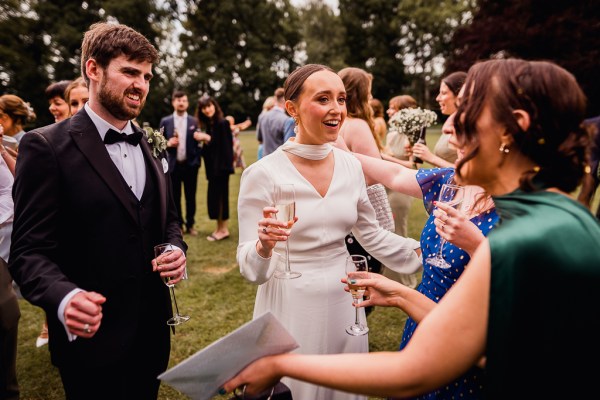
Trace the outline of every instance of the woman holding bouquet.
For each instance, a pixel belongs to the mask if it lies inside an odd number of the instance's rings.
[[[448,135],[442,134],[436,143],[433,152],[430,151],[427,145],[419,143],[415,144],[412,148],[407,151],[412,153],[416,157],[434,166],[444,168],[453,167],[457,159],[457,152],[455,147],[448,143]],[[440,106],[440,110],[443,115],[452,115],[456,110],[456,100],[459,92],[464,83],[466,77],[466,73],[462,71],[457,71],[446,76],[440,83],[440,90],[436,100]]]

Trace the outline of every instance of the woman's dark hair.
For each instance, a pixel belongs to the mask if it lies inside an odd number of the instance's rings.
[[[50,100],[56,97],[60,97],[61,99],[65,100],[65,91],[71,82],[70,80],[63,80],[50,84],[45,90],[46,99]]]
[[[527,61],[516,59],[498,59],[478,63],[470,68],[465,84],[465,94],[457,111],[455,122],[458,139],[462,144],[469,144],[473,148],[457,165],[456,170],[459,176],[461,167],[479,152],[479,137],[487,132],[477,132],[476,124],[485,106],[489,106],[493,120],[502,125],[513,137],[512,148],[531,160],[536,166],[522,175],[520,181],[520,188],[525,191],[532,191],[541,188],[555,187],[565,192],[573,192],[581,181],[587,165],[586,151],[589,141],[589,135],[583,124],[586,107],[586,98],[572,74],[555,64],[543,61]],[[521,129],[513,112],[515,110],[523,110],[529,114],[530,124],[526,131]]]
[[[443,78],[442,81],[449,89],[453,94],[456,97],[464,83],[467,76],[467,73],[463,71],[458,71],[450,74]]]
[[[309,76],[319,71],[326,70],[335,73],[332,69],[324,65],[316,64],[308,64],[295,69],[287,78],[283,86],[285,100],[296,101],[302,92],[304,83]]]
[[[195,115],[200,124],[207,132],[211,132],[214,125],[219,121],[224,120],[224,114],[222,110],[217,101],[213,98],[209,96],[203,96],[198,100],[198,104]],[[215,107],[215,112],[212,118],[207,117],[201,110],[211,104]]]

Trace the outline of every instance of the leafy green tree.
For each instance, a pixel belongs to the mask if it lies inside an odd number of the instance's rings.
[[[161,21],[173,16],[176,5],[176,0],[162,1],[159,9],[154,0],[89,0],[85,2],[75,2],[67,0],[32,0],[24,1],[4,0],[0,5],[0,88],[4,92],[17,94],[32,105],[37,115],[36,127],[54,122],[48,110],[47,101],[43,94],[46,87],[52,82],[64,79],[72,79],[80,75],[80,48],[83,34],[92,23],[104,20],[115,21],[126,24],[141,32],[158,46],[164,38],[159,25]],[[156,93],[152,93],[143,112],[153,116],[151,104]],[[160,76],[152,82],[159,87],[165,76]]]
[[[600,2],[588,0],[573,1],[541,0],[507,0],[500,2],[488,0],[480,0],[478,9],[470,23],[458,29],[452,41],[452,51],[447,65],[452,68],[468,69],[476,61],[493,57],[506,57],[510,56],[528,59],[543,59],[555,62],[574,74],[588,97],[588,115],[600,115],[600,79],[598,79],[598,60],[600,56]]]
[[[306,60],[305,63],[314,63],[326,65],[337,71],[347,66],[344,60],[348,57],[348,52],[345,39],[346,33],[339,17],[335,15],[332,9],[321,0],[310,0],[305,6],[300,8],[301,34],[304,44],[304,48]]]
[[[253,121],[260,111],[264,98],[270,96],[296,66],[294,56],[301,39],[297,11],[287,0],[276,1],[252,0],[199,0],[189,7],[184,24],[186,31],[181,35],[183,67],[178,81],[186,91],[197,96],[208,94],[216,98],[226,114],[231,114],[237,119],[253,116]]]
[[[373,96],[385,102],[393,96],[403,93],[408,83],[405,74],[405,68],[400,57],[401,49],[399,45],[400,31],[400,26],[397,15],[397,1],[385,0],[365,0],[361,1],[347,0],[339,0],[340,18],[346,31],[346,65],[362,68],[373,74],[374,78],[372,90]]]

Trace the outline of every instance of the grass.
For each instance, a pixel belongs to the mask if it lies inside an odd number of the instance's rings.
[[[190,248],[187,255],[190,280],[177,285],[177,297],[180,310],[192,316],[189,322],[177,329],[176,335],[172,336],[172,348],[169,367],[173,366],[250,320],[252,315],[256,286],[245,281],[239,273],[236,261],[236,252],[238,232],[236,206],[241,173],[238,169],[230,180],[230,239],[209,243],[205,238],[215,229],[215,222],[208,219],[206,212],[206,191],[207,185],[203,168],[200,173],[197,200],[196,228],[200,231],[197,237],[184,236]],[[35,348],[35,340],[40,330],[44,316],[42,311],[23,300],[19,300],[22,314],[19,327],[17,370],[22,400],[44,399],[48,400],[63,399],[64,395],[58,371],[50,362],[48,347]],[[406,316],[401,310],[378,307],[368,316],[370,347],[372,351],[397,350]],[[409,223],[409,236],[418,240],[426,217],[423,207],[415,200],[411,209]],[[257,147],[254,132],[244,132],[240,137],[247,165],[256,160]],[[186,396],[166,385],[162,385],[158,397],[163,400],[188,399]],[[435,144],[440,130],[431,130],[428,134],[429,143]],[[227,398],[223,396],[215,399]]]

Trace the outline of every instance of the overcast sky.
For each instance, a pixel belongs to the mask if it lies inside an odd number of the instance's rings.
[[[338,0],[323,0],[325,4],[329,5],[331,8],[337,11],[338,5]],[[305,4],[306,2],[307,4],[307,0],[291,0],[291,3],[296,6]]]

